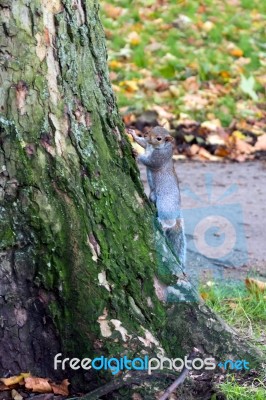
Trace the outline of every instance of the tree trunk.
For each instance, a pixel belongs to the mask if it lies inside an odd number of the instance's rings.
[[[238,337],[197,298],[197,294],[178,268],[177,260],[167,247],[164,236],[154,221],[154,211],[144,194],[136,164],[132,156],[130,144],[125,136],[108,76],[104,34],[98,15],[98,2],[93,0],[2,0],[0,6],[1,17],[0,90],[0,191],[1,213],[0,320],[0,376],[28,371],[39,376],[62,377],[62,370],[54,370],[53,359],[61,351],[64,357],[80,357],[136,355],[143,350],[153,355],[162,347],[170,357],[184,356],[195,346],[214,356],[245,358],[254,361],[259,359],[259,354]],[[97,386],[98,373],[86,373],[89,389]],[[102,377],[107,380],[109,375],[105,372]]]

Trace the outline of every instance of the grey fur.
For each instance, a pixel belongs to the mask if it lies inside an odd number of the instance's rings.
[[[145,153],[139,156],[138,160],[144,164],[147,168],[147,176],[150,189],[150,200],[155,203],[158,215],[158,219],[168,238],[174,252],[177,256],[184,270],[185,266],[186,248],[186,243],[183,220],[181,212],[181,205],[179,185],[172,158],[173,154],[173,149],[172,138],[169,132],[164,128],[157,126],[148,132],[145,138],[140,138],[135,133],[130,132],[137,143],[141,145],[145,149]]]

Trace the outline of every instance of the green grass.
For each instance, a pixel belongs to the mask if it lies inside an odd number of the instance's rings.
[[[250,338],[255,340],[261,337],[265,338],[264,348],[266,354],[266,337],[265,333],[266,319],[266,301],[263,294],[251,294],[245,287],[243,282],[234,280],[223,284],[215,283],[210,287],[203,286],[201,290],[207,294],[206,303],[225,320],[230,324],[246,335],[250,336]]]
[[[101,0],[101,18],[107,33],[107,46],[110,61],[116,60],[121,63],[120,71],[110,65],[110,70],[116,72],[112,77],[119,105],[132,107],[137,102],[142,109],[152,108],[153,104],[162,104],[164,108],[177,115],[181,112],[196,116],[202,120],[211,119],[212,115],[221,119],[223,126],[228,126],[234,118],[241,120],[247,114],[237,113],[237,102],[244,103],[244,109],[252,110],[253,115],[261,115],[257,104],[264,101],[265,89],[258,81],[266,74],[265,55],[266,2],[259,0],[240,0],[239,4],[217,0],[199,2],[195,0],[170,0],[159,6],[159,2],[152,0]],[[228,92],[218,91],[200,112],[187,102],[185,96],[187,92],[185,81],[191,75],[198,76],[200,83],[199,89],[201,97],[208,98],[208,82],[214,88],[220,85]],[[158,81],[165,79],[171,85],[177,87],[180,93],[178,101],[167,88],[162,91],[150,93],[142,83],[151,78]],[[259,98],[257,103],[253,100],[239,88],[241,74],[254,77],[256,81],[256,88]],[[126,86],[120,87],[120,83],[131,79],[133,73],[139,72],[138,86],[134,93],[128,91]],[[139,43],[131,43],[129,36],[133,31],[139,35]],[[117,14],[107,9],[106,4],[121,12]],[[121,50],[125,48],[130,50],[126,57]]]
[[[264,352],[266,359],[266,334],[265,330],[266,322],[266,302],[265,295],[261,294],[251,294],[246,288],[243,282],[234,280],[224,283],[212,282],[202,285],[200,291],[206,299],[206,303],[230,325],[255,344]],[[218,389],[225,395],[227,400],[266,400],[266,387],[264,382],[265,376],[255,380],[251,384],[242,385],[238,383],[233,374],[229,374],[225,383],[218,385]]]
[[[238,383],[234,382],[234,379],[232,379],[220,385],[219,386],[220,391],[225,395],[227,400],[265,400],[266,398],[266,389],[265,385],[261,382],[257,381],[256,386],[250,387],[240,386]]]

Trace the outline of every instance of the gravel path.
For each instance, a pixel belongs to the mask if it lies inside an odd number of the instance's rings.
[[[179,178],[188,247],[187,267],[188,273],[195,272],[202,274],[210,272],[218,277],[231,276],[242,278],[249,272],[266,277],[266,161],[257,161],[242,163],[204,163],[188,161],[175,161],[175,167]],[[140,166],[141,177],[144,183],[146,193],[149,194],[145,168]]]

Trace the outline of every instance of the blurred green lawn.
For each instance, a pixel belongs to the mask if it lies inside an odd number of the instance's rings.
[[[266,87],[266,1],[258,0],[207,0],[203,2],[192,0],[183,1],[145,0],[110,0],[101,2],[101,16],[107,39],[110,74],[120,107],[128,106],[134,111],[152,109],[154,105],[158,105],[177,116],[181,113],[185,113],[193,119],[200,121],[220,119],[222,126],[228,126],[234,118],[243,123],[248,119],[261,119],[266,117],[265,87]]]

